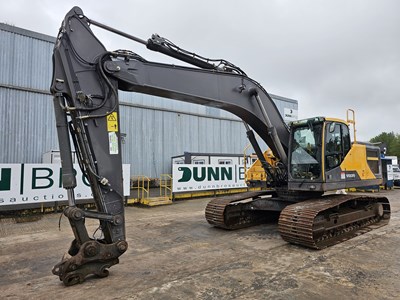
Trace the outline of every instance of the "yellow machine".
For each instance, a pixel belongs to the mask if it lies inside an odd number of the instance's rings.
[[[245,182],[246,182],[248,186],[253,187],[264,186],[267,180],[266,178],[266,174],[263,168],[261,161],[257,158],[251,165],[248,169],[245,164],[245,168],[246,170],[245,173]],[[264,155],[264,159],[271,165],[275,165],[276,163],[276,159],[270,149],[268,149],[262,154]]]

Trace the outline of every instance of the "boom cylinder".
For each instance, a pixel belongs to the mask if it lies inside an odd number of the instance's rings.
[[[278,135],[276,129],[272,124],[267,112],[266,111],[261,99],[258,94],[258,93],[255,89],[251,91],[251,92],[256,100],[260,109],[261,112],[265,120],[267,126],[269,130],[268,134],[269,133],[278,152],[278,155],[282,163],[286,165],[288,161],[286,153],[284,150]]]

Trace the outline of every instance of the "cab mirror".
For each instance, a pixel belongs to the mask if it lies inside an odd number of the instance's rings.
[[[335,130],[336,123],[334,122],[332,122],[329,127],[329,133],[333,133]]]

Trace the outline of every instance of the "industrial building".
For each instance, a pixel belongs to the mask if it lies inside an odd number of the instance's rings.
[[[215,153],[242,153],[248,143],[242,121],[234,115],[223,110],[146,95],[134,93],[120,92],[120,105],[123,158],[123,163],[131,164],[131,175],[145,175],[151,177],[158,177],[162,174],[171,172],[171,157],[188,152]],[[45,35],[5,24],[0,24],[0,66],[0,107],[2,114],[1,123],[0,163],[41,163],[43,154],[58,149],[52,99],[49,90],[52,73],[52,53],[55,37]],[[279,110],[287,121],[297,119],[298,101],[280,96],[271,95]]]

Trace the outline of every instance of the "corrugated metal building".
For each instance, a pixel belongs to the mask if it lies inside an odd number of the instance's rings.
[[[240,119],[228,112],[213,108],[141,94],[120,92],[121,112],[121,132],[125,134],[123,141],[123,162],[131,164],[131,174],[156,177],[171,170],[171,157],[185,152],[242,153],[244,148],[248,143],[243,125]],[[53,104],[49,89],[52,73],[52,63],[51,56],[55,38],[16,27],[0,23],[0,107],[2,114],[0,121],[1,138],[0,149],[0,163],[40,163],[44,153],[58,148],[53,111]],[[271,95],[282,115],[291,110],[296,114],[298,107],[297,100]]]

